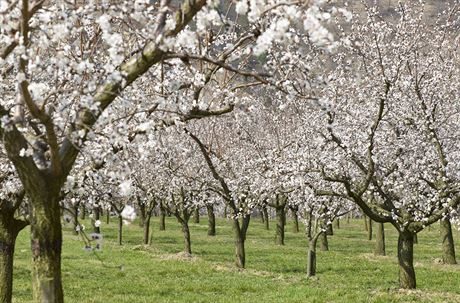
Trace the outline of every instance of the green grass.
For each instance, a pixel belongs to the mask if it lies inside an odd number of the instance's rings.
[[[207,237],[206,232],[207,224],[204,219],[200,224],[191,224],[192,248],[195,257],[191,259],[181,258],[182,237],[179,225],[172,217],[167,219],[167,231],[158,232],[158,221],[152,220],[153,244],[149,247],[142,246],[142,230],[136,225],[124,226],[124,245],[120,247],[116,244],[116,227],[115,220],[109,225],[103,225],[104,247],[100,255],[104,262],[99,261],[94,255],[83,250],[83,242],[70,232],[70,226],[65,226],[62,268],[66,302],[268,302],[460,302],[460,266],[449,266],[437,264],[435,259],[440,257],[441,249],[437,228],[419,233],[419,243],[415,247],[415,262],[418,291],[401,291],[397,289],[398,270],[396,256],[396,233],[390,225],[386,226],[387,257],[376,257],[372,255],[373,241],[368,241],[361,219],[348,224],[344,222],[329,239],[330,252],[318,252],[317,277],[310,279],[305,276],[306,254],[306,242],[304,233],[292,233],[290,223],[287,227],[286,246],[274,246],[274,230],[265,231],[257,218],[250,223],[246,244],[247,270],[238,270],[233,265],[233,243],[230,222],[218,220],[217,237]],[[25,231],[19,235],[15,258],[14,289],[14,302],[31,302],[29,234]],[[454,239],[460,239],[460,234],[455,230]]]

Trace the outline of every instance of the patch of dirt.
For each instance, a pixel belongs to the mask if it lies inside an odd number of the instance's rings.
[[[196,256],[188,254],[184,252],[179,252],[181,253],[171,254],[166,254],[160,255],[159,259],[166,260],[185,261],[191,262],[195,262],[200,260],[200,258]]]
[[[387,260],[391,258],[391,256],[385,256],[375,255],[372,253],[362,253],[364,254],[360,254],[359,256],[367,260],[372,261],[376,261]]]

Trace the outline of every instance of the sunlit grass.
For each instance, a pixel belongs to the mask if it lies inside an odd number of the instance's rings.
[[[460,266],[449,266],[437,264],[441,251],[439,236],[436,228],[419,233],[419,243],[415,248],[415,259],[418,291],[401,291],[397,289],[398,270],[396,256],[396,234],[391,226],[386,226],[387,257],[374,257],[372,253],[374,242],[368,241],[361,219],[350,223],[342,222],[341,226],[329,240],[330,252],[318,252],[317,277],[310,279],[305,276],[306,256],[306,241],[304,233],[292,233],[289,221],[287,228],[286,245],[282,247],[274,245],[274,230],[265,231],[257,218],[251,222],[247,238],[247,270],[238,270],[233,265],[234,248],[230,223],[223,219],[218,221],[217,237],[206,236],[207,223],[204,219],[199,225],[191,223],[192,249],[195,256],[191,259],[182,258],[182,236],[179,224],[172,218],[168,218],[166,231],[159,232],[157,219],[152,221],[153,241],[150,247],[142,246],[142,229],[136,224],[124,227],[124,246],[116,245],[116,222],[102,226],[105,241],[103,251],[99,253],[103,263],[91,253],[84,251],[84,243],[70,231],[70,226],[65,226],[65,233],[63,257],[63,277],[66,302],[377,302],[460,302]],[[14,302],[31,302],[29,234],[24,231],[18,238],[15,260]],[[460,234],[455,230],[454,236],[457,240]]]

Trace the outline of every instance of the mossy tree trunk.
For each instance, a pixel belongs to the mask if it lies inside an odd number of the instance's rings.
[[[451,224],[449,219],[441,219],[440,222],[440,230],[442,243],[443,255],[442,259],[445,264],[457,264],[456,260],[454,242],[452,232]]]
[[[377,223],[376,237],[376,241],[374,250],[374,254],[376,255],[385,256],[386,254],[385,244],[385,240],[384,223]]]
[[[207,213],[208,217],[208,226],[207,235],[210,236],[215,236],[216,234],[216,224],[215,219],[214,206],[211,204],[206,204]]]
[[[63,292],[61,276],[62,227],[61,227],[59,197],[59,191],[60,187],[55,187],[50,181],[49,187],[43,187],[32,195],[28,195],[31,201],[30,205],[31,217],[31,239],[32,261],[32,285],[34,302],[48,302],[59,303],[63,302]]]
[[[413,249],[414,241],[413,243],[414,235],[411,231],[400,231],[398,239],[398,251],[399,273],[399,282],[400,288],[405,289],[416,289],[416,279],[414,267],[413,262]]]

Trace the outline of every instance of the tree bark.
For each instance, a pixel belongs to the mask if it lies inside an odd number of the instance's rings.
[[[59,195],[59,191],[44,187],[34,195],[28,195],[32,202],[30,203],[31,217],[31,239],[32,261],[32,285],[34,302],[46,302],[59,303],[63,302],[63,294],[61,274],[62,230],[60,216]]]
[[[316,248],[318,236],[315,236],[315,237],[309,240],[308,252],[307,263],[307,277],[311,277],[316,275]]]
[[[293,210],[295,211],[292,211],[293,217],[293,231],[294,233],[298,233],[299,231],[299,223],[297,210]]]
[[[321,251],[329,251],[328,241],[327,237],[327,233],[326,232],[322,232],[320,236],[321,242],[320,241],[321,246],[320,247]]]
[[[78,211],[79,207],[79,203],[73,207],[73,217],[72,221],[73,227],[73,234],[78,235],[78,233],[77,229],[79,225]]]
[[[119,213],[118,218],[118,244],[121,245],[122,245],[123,228],[123,219],[121,215]]]
[[[368,223],[368,227],[367,232],[368,230],[367,237],[370,242],[372,240],[373,232],[373,222],[371,218],[370,217]]]
[[[182,229],[184,238],[184,251],[187,255],[191,255],[192,254],[191,245],[190,231],[189,229],[188,222],[181,220]]]
[[[416,279],[415,272],[413,264],[413,244],[414,234],[408,231],[399,232],[398,243],[398,251],[399,273],[399,280],[400,288],[405,289],[416,289]]]
[[[208,217],[208,228],[207,235],[210,236],[215,236],[216,234],[216,228],[215,217],[214,208],[212,204],[208,204],[206,205]]]
[[[334,234],[333,229],[333,228],[332,224],[328,224],[326,227],[326,235],[332,236]]]
[[[367,216],[363,214],[363,219],[364,223],[365,231],[368,231],[368,223]]]
[[[139,225],[140,227],[144,227],[144,225],[146,218],[146,207],[144,203],[140,203],[140,201],[138,204],[140,216],[139,221]]]
[[[150,241],[150,228],[151,214],[150,214],[148,215],[147,215],[144,221],[143,228],[144,233],[143,238],[143,243],[146,245],[150,244],[149,239]]]
[[[193,217],[194,223],[199,224],[200,222],[200,216],[199,209],[197,206],[194,210],[193,215],[194,213]]]
[[[269,219],[267,207],[263,207],[262,212],[265,219],[264,220],[264,226],[266,230],[269,230]]]
[[[443,262],[446,264],[457,264],[456,260],[454,242],[452,232],[451,224],[449,219],[441,219],[440,222],[440,230],[442,243],[443,255]]]
[[[164,231],[165,229],[165,222],[166,212],[163,206],[161,205],[160,206],[159,226],[159,230],[161,231]]]
[[[109,209],[107,209],[106,212],[106,224],[109,225],[110,223],[110,214],[111,210]]]
[[[243,217],[241,226],[238,219],[236,218],[233,219],[233,228],[235,243],[235,265],[239,268],[245,268],[245,244],[247,229],[249,225],[250,216],[245,216],[247,217]]]
[[[82,220],[85,220],[86,216],[86,207],[84,203],[83,203],[81,207],[81,216],[80,216]]]
[[[27,225],[25,222],[14,219],[14,212],[8,212],[3,209],[0,219],[0,303],[12,303],[13,270],[13,263],[15,244],[17,236],[22,229]]]
[[[377,255],[385,256],[386,255],[385,244],[385,238],[384,227],[384,223],[377,223],[376,237],[376,241],[375,245],[374,254]]]
[[[101,209],[98,205],[98,207],[94,208],[94,214],[93,227],[94,233],[100,233],[100,226],[98,226],[94,225],[94,222],[98,220],[100,220],[100,215]]]
[[[278,245],[283,245],[285,244],[284,240],[285,236],[285,218],[286,220],[285,212],[285,207],[284,205],[281,207],[277,207],[275,208],[277,220],[276,232],[275,237],[275,243]]]

